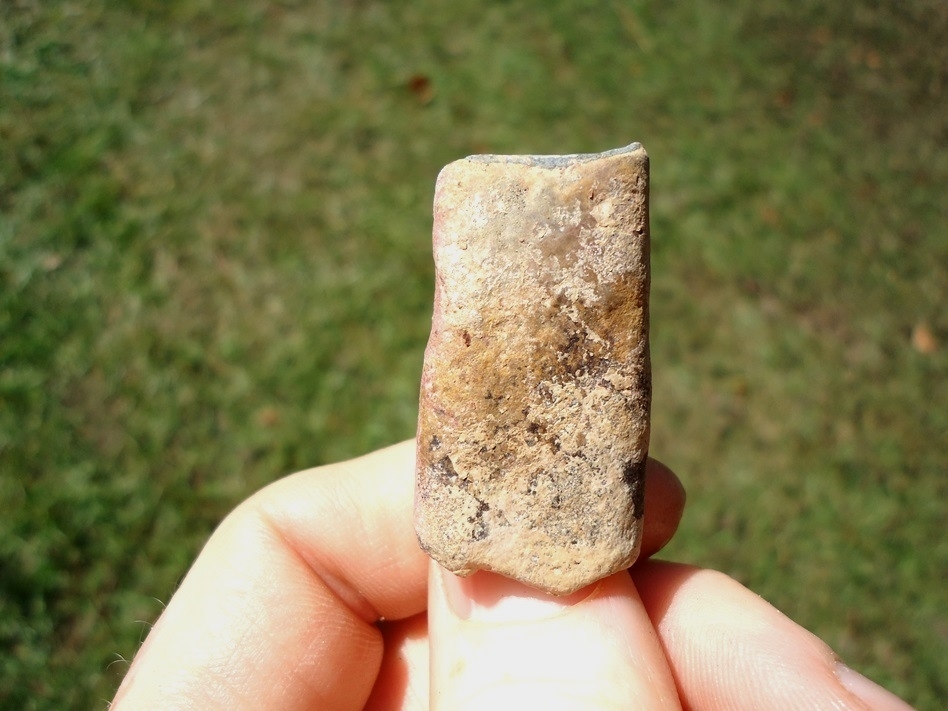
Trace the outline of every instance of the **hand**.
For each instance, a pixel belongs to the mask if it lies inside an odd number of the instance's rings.
[[[643,562],[564,599],[548,596],[496,575],[481,572],[463,580],[438,568],[419,550],[412,528],[414,442],[406,442],[359,459],[300,473],[270,485],[237,508],[216,531],[141,648],[116,696],[114,709],[282,709],[652,709],[909,709],[904,702],[842,665],[825,644],[724,574],[671,563]],[[643,557],[659,550],[676,530],[685,499],[680,484],[668,468],[649,460]]]

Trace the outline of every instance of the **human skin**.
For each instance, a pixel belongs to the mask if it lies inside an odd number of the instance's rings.
[[[684,492],[675,475],[651,459],[647,469],[645,525],[641,563],[562,599],[483,571],[463,580],[437,567],[419,550],[412,526],[414,442],[408,441],[355,460],[301,472],[266,487],[239,506],[215,532],[137,654],[115,698],[112,709],[376,709],[691,709],[909,709],[903,701],[842,665],[827,645],[724,574],[678,564],[648,561],[675,533],[684,505]]]

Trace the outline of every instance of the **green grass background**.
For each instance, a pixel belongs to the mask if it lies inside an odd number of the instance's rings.
[[[430,206],[435,175],[444,163],[471,153],[585,153],[641,140],[652,158],[654,453],[678,471],[691,496],[682,527],[666,556],[725,570],[827,640],[846,661],[923,709],[941,709],[948,698],[946,471],[948,88],[948,6],[941,0],[899,2],[562,0],[471,2],[119,0],[3,0],[0,11],[0,705],[5,709],[104,708],[147,630],[215,524],[242,498],[286,472],[351,456],[414,434],[418,378],[431,310]]]

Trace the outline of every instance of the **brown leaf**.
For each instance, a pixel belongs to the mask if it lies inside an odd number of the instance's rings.
[[[928,355],[933,353],[938,350],[939,345],[929,326],[925,322],[920,322],[912,329],[911,340],[912,346],[920,353]]]
[[[433,99],[435,94],[433,85],[429,77],[423,74],[414,74],[408,80],[407,85],[409,90],[421,104],[426,105],[430,103]]]

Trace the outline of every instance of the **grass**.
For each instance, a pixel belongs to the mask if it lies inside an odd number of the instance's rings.
[[[435,174],[448,161],[475,152],[551,153],[596,151],[641,140],[652,156],[654,453],[677,469],[689,490],[689,509],[668,556],[726,570],[822,637],[853,665],[925,710],[948,699],[945,508],[948,249],[944,187],[948,180],[946,84],[948,12],[938,0],[827,6],[814,0],[719,3],[595,2],[389,3],[238,0],[224,8],[202,0],[11,1],[0,5],[0,508],[0,706],[13,709],[104,708],[138,645],[216,522],[253,490],[292,470],[347,457],[413,435],[420,364],[431,309],[430,202]]]

